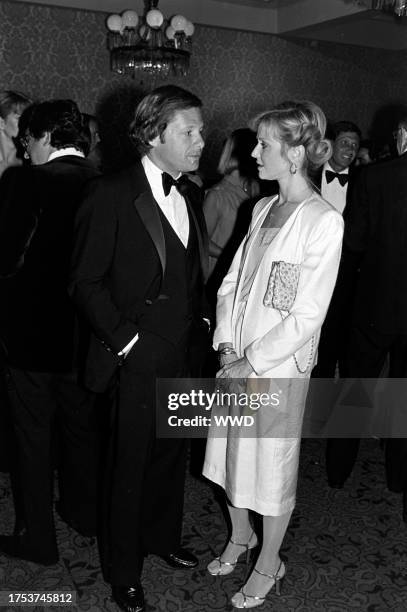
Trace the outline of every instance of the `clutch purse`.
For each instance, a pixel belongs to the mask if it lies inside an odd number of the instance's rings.
[[[266,292],[263,299],[264,306],[286,311],[290,310],[295,300],[296,296],[300,273],[301,265],[290,263],[283,261],[273,261]]]
[[[301,268],[301,264],[294,264],[282,261],[273,261],[266,292],[263,299],[264,306],[277,309],[280,313],[282,320],[285,318],[281,311],[289,312],[293,305],[296,297]],[[299,365],[295,352],[293,356],[296,368],[299,374],[304,374],[308,372],[312,365],[315,348],[315,336],[313,335],[311,339],[310,353],[304,370]]]

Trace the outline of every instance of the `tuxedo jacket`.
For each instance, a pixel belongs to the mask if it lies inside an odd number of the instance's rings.
[[[86,316],[93,331],[87,363],[86,376],[87,385],[97,392],[105,389],[120,360],[118,354],[138,333],[145,334],[141,320],[149,305],[161,296],[151,294],[151,287],[157,287],[157,279],[162,279],[165,273],[167,255],[163,229],[158,206],[154,198],[141,163],[137,163],[119,173],[99,178],[89,184],[86,196],[78,212],[75,233],[76,239],[73,253],[70,292],[74,301]],[[207,233],[201,206],[202,200],[200,187],[191,182],[188,197],[185,197],[191,221],[196,231],[202,270],[202,314],[206,314],[203,295],[203,279],[207,276],[208,258]]]
[[[72,303],[67,292],[69,277],[74,220],[85,182],[98,173],[87,160],[76,156],[63,156],[39,166],[10,168],[3,174],[0,184],[0,336],[5,347],[9,364],[17,368],[38,371],[70,371],[76,363],[78,344],[78,323]]]
[[[357,324],[373,327],[382,333],[407,334],[407,152],[401,156],[392,160],[370,165],[363,170],[355,187],[345,229],[344,241],[347,251],[357,259],[359,268],[359,281],[354,316]]]

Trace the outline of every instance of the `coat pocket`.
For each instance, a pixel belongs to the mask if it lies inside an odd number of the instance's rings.
[[[295,264],[282,261],[273,261],[266,292],[263,299],[264,306],[286,311],[290,310],[295,300],[296,296],[301,268],[301,264]]]

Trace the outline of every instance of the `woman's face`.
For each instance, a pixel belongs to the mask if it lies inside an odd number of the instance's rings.
[[[284,154],[281,142],[274,137],[271,129],[261,124],[258,129],[257,136],[258,142],[251,155],[256,159],[258,168],[259,178],[265,180],[278,180],[289,173],[290,162]]]
[[[6,117],[1,120],[1,128],[5,135],[9,138],[16,138],[18,134],[18,126],[21,113],[13,109]]]

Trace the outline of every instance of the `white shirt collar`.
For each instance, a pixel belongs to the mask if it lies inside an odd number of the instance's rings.
[[[85,157],[84,153],[73,147],[68,147],[60,149],[59,149],[51,153],[47,161],[51,161],[52,160],[60,157],[69,155],[83,158]]]
[[[163,171],[146,155],[142,157],[141,162],[144,170],[154,198],[163,213],[185,247],[187,246],[189,234],[189,218],[186,203],[182,195],[173,186],[167,196],[165,196],[162,183],[162,175]]]
[[[154,196],[157,201],[162,201],[165,197],[164,192],[162,184],[162,177],[163,171],[147,156],[149,155],[144,155],[141,160],[146,176],[152,190]],[[176,179],[180,177],[182,173],[180,172]]]
[[[321,194],[325,200],[327,200],[338,212],[343,213],[346,204],[347,188],[347,184],[343,186],[336,180],[332,181],[328,184],[326,180],[326,176],[325,171],[328,170],[336,172],[327,161],[324,165],[321,183]],[[337,174],[348,174],[349,168],[345,169]]]
[[[338,174],[348,174],[349,172],[349,166],[345,168],[345,169],[338,172],[335,170],[333,168],[329,162],[328,160],[324,165],[324,170],[328,170],[327,169]]]

